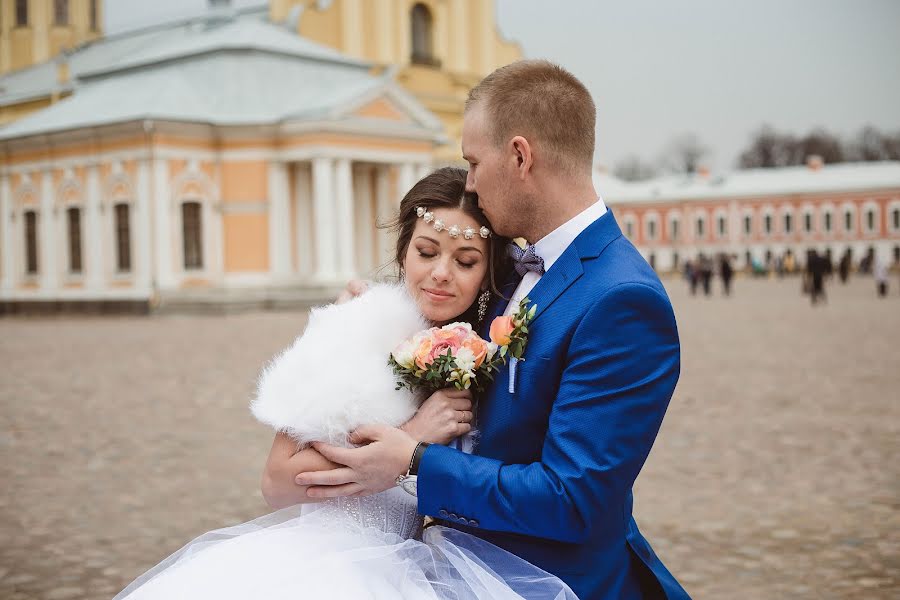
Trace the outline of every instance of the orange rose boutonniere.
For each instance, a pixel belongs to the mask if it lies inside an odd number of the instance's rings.
[[[529,306],[530,300],[526,297],[520,301],[519,306],[515,314],[508,316],[502,316],[495,318],[490,327],[490,340],[499,347],[499,356],[505,362],[507,354],[518,360],[522,360],[529,334],[528,325],[535,316],[537,306],[533,304]]]

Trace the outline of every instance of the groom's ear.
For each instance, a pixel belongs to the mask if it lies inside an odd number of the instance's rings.
[[[527,139],[521,136],[514,136],[511,141],[512,152],[516,160],[516,166],[520,179],[524,179],[524,177],[531,169],[533,162],[533,156],[531,146]]]

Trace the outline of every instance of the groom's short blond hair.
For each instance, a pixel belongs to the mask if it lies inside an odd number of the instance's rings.
[[[548,159],[561,169],[572,172],[591,171],[595,142],[596,108],[588,90],[574,75],[557,65],[545,60],[521,60],[497,69],[486,77],[470,91],[466,103],[466,111],[477,105],[482,107],[495,145],[501,146],[515,136],[520,135],[545,152]]]

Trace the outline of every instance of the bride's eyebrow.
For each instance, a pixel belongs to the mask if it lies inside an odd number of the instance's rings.
[[[440,246],[440,242],[436,239],[421,235],[420,235],[416,237],[416,239],[420,239],[428,241],[433,243],[436,245]]]

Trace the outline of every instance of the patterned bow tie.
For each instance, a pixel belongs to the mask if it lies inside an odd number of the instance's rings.
[[[534,245],[529,244],[524,250],[515,243],[510,243],[508,247],[508,252],[514,261],[514,266],[519,276],[524,277],[527,272],[534,272],[540,276],[545,272],[543,259],[535,253],[535,249]]]

